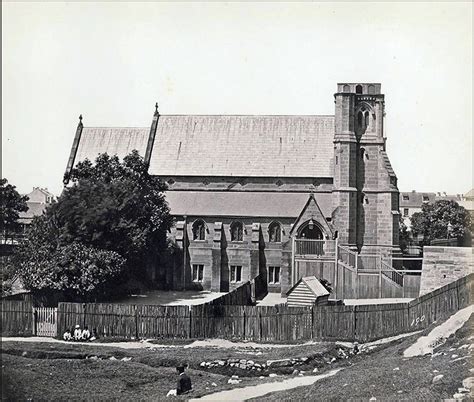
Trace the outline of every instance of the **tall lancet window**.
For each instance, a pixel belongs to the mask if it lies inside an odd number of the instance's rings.
[[[192,228],[193,234],[193,240],[205,240],[206,236],[206,228],[205,224],[202,220],[199,220],[195,221]]]

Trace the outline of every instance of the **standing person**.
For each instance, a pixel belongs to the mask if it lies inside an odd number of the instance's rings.
[[[177,388],[176,393],[177,395],[181,395],[186,393],[192,390],[192,386],[190,377],[183,371],[185,371],[185,367],[184,365],[180,365],[176,367],[177,373],[178,371],[179,377],[177,383]]]
[[[81,340],[82,335],[82,331],[81,330],[80,325],[76,325],[74,331],[73,337],[75,341],[77,341]]]

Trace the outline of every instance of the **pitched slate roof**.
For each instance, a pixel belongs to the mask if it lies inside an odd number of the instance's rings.
[[[227,115],[209,116],[164,115],[159,118],[157,131],[150,162],[150,173],[155,175],[212,176],[309,177],[332,177],[332,165],[334,126],[334,116],[249,116]]]
[[[154,175],[169,176],[218,176],[269,177],[332,177],[332,165],[334,126],[334,116],[285,116],[193,115],[160,115],[150,161],[149,172]],[[87,158],[93,162],[98,154],[105,152],[122,158],[135,148],[144,157],[149,135],[150,128],[109,128],[83,127],[74,163],[74,165]]]
[[[309,193],[241,192],[197,191],[166,191],[166,198],[169,204],[172,215],[179,216],[185,215],[192,216],[222,216],[249,217],[253,216],[258,217],[282,217],[297,218],[301,211],[307,202]],[[325,217],[330,217],[332,210],[332,200],[331,193],[318,193],[314,195]]]
[[[106,152],[110,155],[116,155],[121,159],[135,149],[144,157],[147,144],[150,128],[106,128],[84,127],[82,132],[75,159],[74,165],[87,158],[93,162],[100,153]]]

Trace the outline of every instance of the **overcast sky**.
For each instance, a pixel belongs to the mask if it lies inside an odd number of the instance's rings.
[[[386,98],[386,129],[388,154],[399,180],[399,190],[466,192],[472,187],[472,3],[466,3],[227,3],[8,3],[2,2],[2,174],[24,194],[35,186],[47,187],[58,195],[61,191],[62,179],[80,113],[85,126],[150,126],[156,100],[162,114],[334,114],[333,96],[337,82],[381,82]]]

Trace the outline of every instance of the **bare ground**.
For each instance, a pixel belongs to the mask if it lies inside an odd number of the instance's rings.
[[[194,398],[224,390],[292,378],[293,367],[272,368],[259,373],[227,366],[208,369],[199,366],[202,361],[231,358],[248,359],[261,363],[275,359],[309,357],[308,362],[297,367],[308,375],[317,367],[319,375],[335,368],[343,368],[335,375],[311,385],[266,395],[257,400],[367,400],[374,397],[378,400],[419,400],[451,398],[462,385],[462,380],[472,375],[471,335],[474,328],[473,317],[442,346],[436,349],[436,356],[404,358],[403,353],[421,334],[417,334],[386,344],[346,359],[337,357],[340,345],[333,343],[322,343],[274,348],[250,348],[237,344],[232,348],[195,347],[186,349],[178,343],[173,347],[150,349],[127,349],[90,344],[58,343],[2,342],[2,397],[7,400],[119,399],[158,400],[165,399],[166,392],[175,387],[176,375],[174,367],[179,363],[187,363],[195,390],[186,398]],[[231,375],[238,375],[242,382],[236,385],[228,384]],[[433,377],[439,374],[444,376],[439,382],[432,384]],[[277,373],[278,377],[267,377],[271,373]]]

